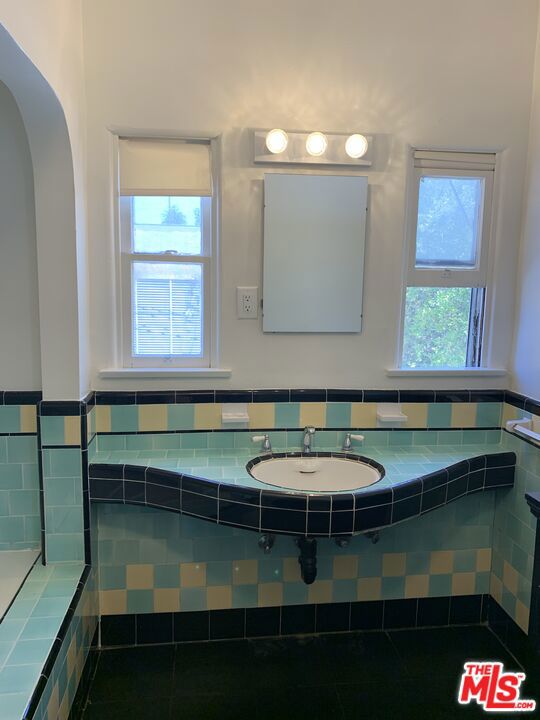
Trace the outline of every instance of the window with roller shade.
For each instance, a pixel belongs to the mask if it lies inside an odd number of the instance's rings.
[[[123,297],[124,365],[154,367],[165,365],[198,367],[209,366],[210,360],[213,235],[211,151],[210,141],[155,140],[132,138],[119,138],[121,254]]]
[[[403,307],[401,350],[401,367],[409,369],[435,369],[480,367],[482,363],[482,349],[485,343],[484,318],[488,288],[488,255],[491,224],[493,182],[496,157],[494,153],[471,153],[415,150],[413,154],[414,170],[412,187],[409,202],[407,282]]]

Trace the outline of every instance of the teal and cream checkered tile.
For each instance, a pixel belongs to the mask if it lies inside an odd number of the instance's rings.
[[[452,411],[452,403],[428,403],[427,427],[432,428],[444,428],[451,427]]]
[[[497,427],[501,425],[502,411],[502,407],[501,403],[477,403],[476,422],[476,427]]]
[[[2,405],[0,408],[0,433],[17,433],[21,432],[21,406],[6,406]]]
[[[329,402],[326,406],[326,428],[347,428],[351,427],[351,403],[343,402]]]

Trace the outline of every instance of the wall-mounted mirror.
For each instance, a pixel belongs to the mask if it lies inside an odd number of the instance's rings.
[[[345,332],[358,333],[362,327],[362,295],[368,182],[366,177],[338,175],[300,175],[273,173],[264,175],[264,259],[263,282],[263,332],[311,332],[326,333]]]
[[[366,176],[304,175],[271,173],[264,176],[264,258],[263,281],[263,332],[275,332],[356,333],[361,331],[364,258],[368,181]]]

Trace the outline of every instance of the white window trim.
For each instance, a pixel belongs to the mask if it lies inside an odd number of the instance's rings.
[[[437,156],[441,153],[456,153],[456,160],[445,164],[438,161],[426,160],[421,167],[415,167],[414,159],[417,149],[409,146],[409,157],[405,214],[405,246],[401,290],[401,303],[398,327],[395,366],[386,370],[388,377],[433,377],[437,376],[445,377],[470,375],[480,376],[484,370],[486,376],[501,376],[507,374],[506,369],[490,368],[492,339],[491,335],[493,304],[494,253],[490,251],[495,233],[495,199],[498,177],[493,170],[482,169],[480,163],[475,171],[459,162],[458,153],[463,153],[473,158],[475,151],[435,149],[424,154]],[[447,368],[402,368],[406,299],[406,294],[408,286],[445,287],[485,287],[481,363],[479,367]],[[477,267],[473,269],[451,268],[415,268],[416,238],[420,177],[427,175],[485,177],[484,202],[480,246]],[[499,153],[495,150],[483,150],[480,154],[493,155],[497,166]]]
[[[221,137],[217,134],[206,135],[186,134],[157,130],[129,129],[110,127],[111,171],[115,245],[115,298],[116,296],[114,366],[99,370],[100,377],[112,379],[131,377],[147,378],[172,377],[192,377],[203,378],[228,377],[232,374],[230,369],[220,367],[219,308],[221,292],[220,273],[221,188],[220,181],[221,159]],[[122,261],[123,244],[121,214],[121,198],[119,192],[119,137],[182,140],[208,140],[210,144],[213,191],[211,201],[211,259],[209,270],[209,283],[205,283],[204,294],[205,312],[209,309],[209,322],[205,324],[205,340],[207,344],[206,362],[202,365],[187,358],[172,362],[158,358],[150,360],[149,364],[133,363],[130,340],[131,336],[131,279],[127,279],[130,290],[126,290],[125,265]],[[201,262],[202,257],[197,255],[195,262]],[[128,292],[130,301],[125,299]],[[150,258],[144,253],[145,260]],[[187,256],[180,256],[184,261]]]

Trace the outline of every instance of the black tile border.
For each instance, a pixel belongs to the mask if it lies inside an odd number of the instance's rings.
[[[540,677],[540,645],[538,636],[531,627],[528,636],[493,597],[489,596],[487,611],[487,619],[488,625],[492,631],[514,656],[527,670],[529,675]],[[531,603],[531,619],[534,613],[534,607]]]
[[[90,576],[91,566],[85,566],[83,570],[75,592],[68,609],[65,615],[59,630],[50,650],[41,672],[39,679],[24,713],[22,720],[32,720],[39,706],[40,701],[48,681],[51,676],[63,643],[80,601],[87,582]]]
[[[308,604],[167,613],[157,613],[122,615],[102,615],[100,619],[101,648],[128,647],[153,643],[171,644],[231,639],[243,639],[356,631],[374,631],[415,628],[482,624],[486,619],[490,595],[474,595],[388,600],[340,602],[317,604]]]
[[[90,463],[89,468],[89,490],[91,502],[114,503],[141,505],[188,515],[216,523],[256,531],[298,536],[321,537],[349,536],[388,527],[433,510],[466,495],[481,491],[514,486],[516,455],[512,452],[501,452],[461,461],[441,470],[397,484],[390,488],[378,488],[376,483],[371,490],[346,493],[328,493],[312,496],[308,494],[275,489],[258,489],[200,478],[147,466],[113,463]],[[282,457],[288,453],[278,453],[253,459],[248,463],[247,468],[272,457]],[[376,461],[360,456],[351,456],[356,460],[384,470]],[[342,453],[311,453],[308,457],[349,456]],[[303,457],[302,453],[293,453],[293,457]]]

